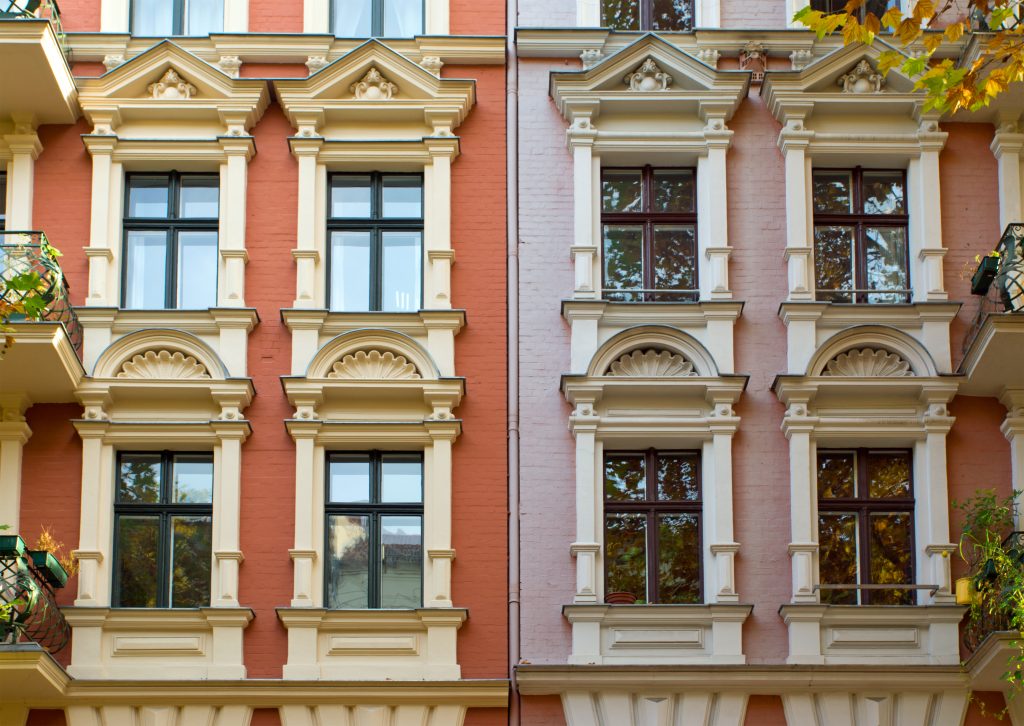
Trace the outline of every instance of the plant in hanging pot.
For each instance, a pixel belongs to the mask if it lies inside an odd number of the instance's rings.
[[[1000,252],[994,251],[985,256],[978,256],[974,259],[978,262],[978,266],[973,276],[971,282],[971,293],[975,295],[986,295],[992,283],[997,276],[1000,262]]]

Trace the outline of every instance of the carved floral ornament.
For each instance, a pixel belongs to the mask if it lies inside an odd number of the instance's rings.
[[[691,362],[681,355],[665,350],[650,349],[643,351],[638,349],[621,356],[610,365],[607,375],[615,377],[688,377],[697,375]]]
[[[151,350],[133,356],[131,360],[124,363],[120,371],[116,374],[116,378],[177,380],[190,379],[209,379],[210,377],[205,367],[193,357],[177,351],[165,350]]]
[[[842,88],[842,92],[859,94],[868,93],[878,93],[882,91],[885,81],[884,77],[875,71],[867,60],[862,59],[852,70],[838,79],[838,83]]]
[[[147,91],[153,99],[192,99],[197,93],[196,87],[181,77],[174,68],[168,68],[160,80],[147,86]]]
[[[673,81],[672,76],[664,72],[656,63],[653,58],[648,57],[638,69],[624,77],[624,82],[631,91],[667,91]]]
[[[346,355],[336,362],[326,377],[330,379],[396,380],[404,379],[409,380],[415,380],[421,378],[415,366],[402,355],[397,355],[389,351],[369,350]]]
[[[399,93],[397,85],[386,79],[375,66],[371,66],[365,76],[360,81],[350,85],[350,91],[356,100],[389,100]]]
[[[838,355],[829,361],[822,372],[821,376],[868,377],[908,377],[914,375],[909,363],[900,356],[883,349],[862,348],[847,351]]]

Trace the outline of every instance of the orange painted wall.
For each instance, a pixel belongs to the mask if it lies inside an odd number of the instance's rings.
[[[60,9],[61,20],[63,28],[66,32],[98,32],[100,28],[100,9],[102,0],[60,0],[58,4]]]
[[[1009,724],[1009,717],[1001,712],[1005,707],[1005,702],[1001,693],[985,692],[978,692],[973,694],[963,726],[993,726],[997,724]]]
[[[240,70],[240,77],[247,78],[266,78],[270,79],[279,78],[300,78],[308,76],[308,68],[303,64],[289,64],[251,63],[244,63]]]
[[[556,696],[528,696],[521,699],[521,720],[522,726],[564,726],[565,722],[564,712],[560,697]]]
[[[787,726],[782,702],[780,696],[764,696],[754,695],[749,698],[744,722],[745,726]]]
[[[256,33],[301,33],[303,29],[303,3],[284,3],[273,0],[249,0],[249,32]]]
[[[483,2],[476,0],[450,0],[450,34],[455,35],[505,35],[505,3],[500,0],[490,0]]]

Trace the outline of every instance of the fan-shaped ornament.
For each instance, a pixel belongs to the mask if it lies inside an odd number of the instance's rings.
[[[905,377],[914,375],[908,362],[898,355],[883,349],[863,348],[850,350],[838,355],[827,363],[822,375],[827,376],[862,377]]]
[[[369,350],[371,351],[360,351],[345,356],[334,364],[327,378],[344,379],[385,380],[410,379],[420,379],[421,377],[414,365],[401,355],[396,355],[389,351]]]
[[[697,376],[692,363],[680,355],[664,350],[660,351],[652,349],[644,351],[635,350],[620,357],[610,365],[608,375],[619,377],[680,377]]]
[[[121,378],[172,380],[211,378],[206,368],[193,357],[184,354],[179,351],[159,350],[149,350],[144,353],[135,355],[130,361],[125,362],[116,377]]]

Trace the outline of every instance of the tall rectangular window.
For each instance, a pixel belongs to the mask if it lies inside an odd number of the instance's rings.
[[[635,169],[607,168],[602,171],[603,293],[605,299],[616,301],[694,302],[700,297],[697,288],[696,243],[697,227],[695,169],[653,168],[649,166]]]
[[[367,453],[336,453],[328,455],[325,512],[326,520],[325,595],[326,607],[334,609],[399,608],[417,608],[422,606],[423,548],[423,459],[420,453],[371,452]]]
[[[424,10],[425,0],[331,0],[331,25],[333,34],[337,37],[356,38],[381,37],[394,38],[411,37],[424,33]]]
[[[328,233],[330,243],[329,274],[329,306],[335,311],[370,311],[411,312],[419,310],[422,304],[422,278],[423,194],[422,177],[418,175],[373,173],[369,174],[336,174],[331,177],[330,186]]]
[[[702,603],[701,490],[699,452],[649,451],[642,452],[607,453],[604,460],[605,587],[606,599],[616,601],[622,596],[637,603]]]
[[[602,27],[623,31],[691,31],[695,26],[694,0],[602,0]]]
[[[909,605],[913,603],[913,591],[888,586],[914,583],[914,500],[912,480],[911,452],[903,450],[859,450],[819,450],[817,459],[820,577],[821,585],[881,585],[885,588],[849,589],[822,587],[821,602],[835,604]]]
[[[844,303],[910,303],[907,201],[905,197],[906,172],[901,170],[866,170],[859,167],[851,170],[835,169],[816,169],[813,173],[814,236],[817,300]]]
[[[142,37],[187,36],[205,36],[210,34],[223,32],[224,14],[224,0],[132,0],[131,17],[131,31],[133,35]]]
[[[166,174],[133,174],[128,176],[124,225],[125,247],[122,305],[130,309],[206,309],[217,305],[219,186],[218,176],[170,173]]]
[[[6,229],[6,220],[7,188],[7,177],[5,173],[0,173],[0,231]]]
[[[859,8],[859,17],[863,21],[868,13],[872,13],[879,18],[891,7],[900,7],[900,0],[865,0],[864,4]],[[838,13],[843,12],[848,0],[811,0],[810,4],[813,9],[826,13]]]
[[[142,607],[189,608],[209,606],[212,544],[213,456],[207,453],[160,453],[124,452],[118,458],[115,505],[115,553],[113,602],[116,607]]]

